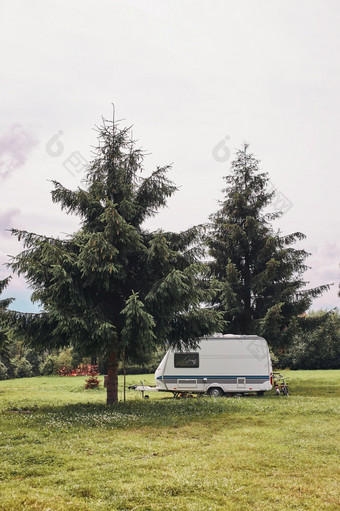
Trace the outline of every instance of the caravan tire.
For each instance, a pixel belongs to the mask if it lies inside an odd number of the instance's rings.
[[[219,387],[211,387],[208,392],[210,397],[220,397],[224,394],[222,389]]]

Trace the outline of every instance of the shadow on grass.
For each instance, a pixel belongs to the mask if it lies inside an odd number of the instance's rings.
[[[311,416],[328,416],[334,412],[334,388],[330,387],[331,393],[327,394],[324,388],[314,388],[312,393],[308,393],[308,388],[301,385],[301,389],[293,389],[293,393],[287,397],[282,395],[277,396],[271,391],[264,396],[250,395],[242,397],[221,398],[199,397],[183,399],[175,399],[171,397],[164,397],[160,399],[134,399],[108,406],[103,403],[40,403],[12,403],[3,410],[3,419],[7,422],[12,422],[13,426],[20,426],[35,427],[43,430],[48,434],[77,433],[77,430],[99,429],[103,431],[118,430],[136,430],[144,427],[154,429],[172,428],[198,423],[209,427],[214,424],[214,428],[234,428],[244,424],[248,426],[263,424],[268,424],[272,421],[284,422],[293,416],[307,415]]]
[[[253,415],[264,411],[271,398],[253,396],[246,398],[211,398],[207,397],[187,399],[164,398],[159,400],[135,400],[108,406],[103,404],[84,403],[70,404],[42,405],[34,410],[18,410],[16,417],[18,421],[26,421],[33,426],[46,428],[51,432],[56,431],[60,432],[86,428],[96,428],[108,430],[117,429],[132,429],[145,427],[160,428],[176,427],[196,422],[205,423],[217,418],[221,419],[221,426],[236,427],[241,421],[253,419]],[[13,410],[7,410],[6,415],[14,417]]]

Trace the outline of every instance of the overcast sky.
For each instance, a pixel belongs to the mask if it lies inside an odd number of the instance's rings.
[[[312,268],[304,275],[309,287],[334,282],[332,289],[314,302],[313,309],[339,307],[340,300],[337,296],[340,277],[339,204],[339,179],[340,33],[340,2],[336,0],[101,0],[93,1],[13,0],[1,4],[0,33],[1,75],[0,164],[0,264],[6,263],[8,254],[15,255],[22,247],[4,230],[13,227],[50,235],[62,236],[77,229],[77,219],[60,212],[59,207],[51,202],[51,180],[55,179],[73,190],[82,182],[82,164],[90,160],[91,148],[96,142],[95,125],[112,116],[112,102],[116,107],[116,118],[123,119],[122,125],[133,125],[133,136],[150,155],[145,159],[145,176],[158,165],[173,164],[170,176],[181,188],[168,207],[149,223],[150,228],[181,230],[205,221],[216,208],[235,151],[246,141],[261,163],[261,170],[269,173],[271,185],[277,192],[273,208],[283,208],[285,215],[274,224],[285,234],[301,230],[308,238],[298,245],[311,253],[307,263]],[[13,309],[34,311],[24,280],[16,277],[3,295],[16,297]],[[0,266],[0,279],[10,274],[6,267]]]

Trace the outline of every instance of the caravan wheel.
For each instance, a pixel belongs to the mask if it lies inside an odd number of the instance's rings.
[[[223,395],[223,392],[221,388],[219,387],[211,387],[208,392],[210,397],[219,397]]]

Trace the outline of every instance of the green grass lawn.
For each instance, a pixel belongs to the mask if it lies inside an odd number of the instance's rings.
[[[105,390],[84,390],[84,377],[41,377],[0,382],[0,510],[12,511],[29,510],[53,511],[62,510],[158,510],[202,511],[215,510],[340,510],[339,460],[340,432],[339,410],[340,392],[340,371],[285,371],[289,376],[290,397],[276,396],[271,391],[263,397],[257,396],[225,398],[210,398],[174,399],[168,394],[150,394],[150,400],[143,400],[138,392],[128,391],[126,403],[105,407]],[[138,383],[141,378],[152,384],[152,376],[128,376],[128,383]]]

